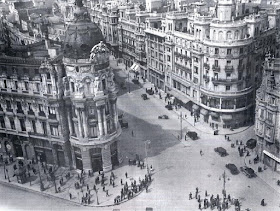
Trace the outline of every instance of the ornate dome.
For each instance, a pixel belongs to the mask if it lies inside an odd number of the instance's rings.
[[[72,13],[69,24],[66,31],[64,43],[64,55],[66,58],[79,59],[85,59],[89,58],[92,47],[104,40],[104,38],[100,29],[95,23],[91,22],[87,9],[83,5],[81,0],[76,0],[76,5]]]

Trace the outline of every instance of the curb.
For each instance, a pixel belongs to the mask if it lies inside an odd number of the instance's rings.
[[[101,207],[99,208],[106,207],[110,207],[119,205],[124,203],[130,200],[127,199],[122,201],[116,204],[102,205],[94,205],[82,204],[78,202],[72,201],[59,196],[55,196],[51,194],[37,190],[36,190],[29,188],[25,187],[12,183],[6,182],[2,180],[0,180],[0,184],[10,187],[19,189],[24,191],[28,191],[33,193],[38,194],[38,193],[44,196],[56,199],[59,199],[75,205],[75,206],[79,206],[79,207],[83,206],[90,207]],[[139,195],[145,190],[143,188],[141,191],[134,195],[135,196],[130,199],[133,199]]]

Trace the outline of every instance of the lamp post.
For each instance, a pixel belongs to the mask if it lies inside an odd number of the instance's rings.
[[[145,151],[146,157],[147,171],[148,175],[149,175],[149,171],[148,158],[147,145],[148,144],[152,143],[151,142],[150,140],[147,140],[143,143],[145,143]]]
[[[38,161],[38,170],[40,182],[40,191],[43,191],[44,190],[44,186],[42,181],[40,169],[41,162],[40,161],[40,156],[37,157]]]

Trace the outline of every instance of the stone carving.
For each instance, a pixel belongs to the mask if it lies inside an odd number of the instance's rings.
[[[91,49],[90,60],[92,62],[94,62],[98,64],[99,63],[104,63],[109,61],[109,51],[106,45],[101,41],[100,43],[96,45]]]
[[[82,82],[81,81],[77,81],[76,84],[76,90],[79,94],[83,93],[84,89],[84,86]]]

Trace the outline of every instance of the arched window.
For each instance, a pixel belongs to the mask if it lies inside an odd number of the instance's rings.
[[[239,31],[237,29],[234,34],[234,39],[238,39],[239,33]]]
[[[223,33],[224,32],[220,31],[219,30],[218,37],[219,40],[223,40]]]
[[[231,31],[228,31],[227,34],[226,39],[229,40],[230,39],[231,40],[232,39],[232,35]]]

